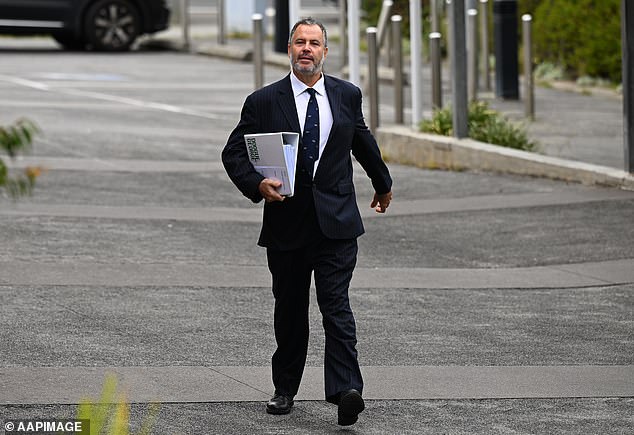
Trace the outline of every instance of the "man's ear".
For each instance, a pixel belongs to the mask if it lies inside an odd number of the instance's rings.
[[[289,43],[287,46],[287,53],[290,58],[291,55],[291,46]]]

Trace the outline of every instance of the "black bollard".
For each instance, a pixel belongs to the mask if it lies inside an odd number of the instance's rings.
[[[275,18],[275,29],[274,48],[275,52],[283,53],[287,53],[290,24],[289,13],[289,0],[275,0],[275,7],[276,11]]]
[[[494,0],[493,6],[494,30],[494,37],[496,80],[496,96],[500,98],[515,100],[519,99],[518,60],[518,35],[517,0]]]

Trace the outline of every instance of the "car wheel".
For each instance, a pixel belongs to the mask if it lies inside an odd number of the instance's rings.
[[[140,20],[138,11],[130,1],[126,0],[99,0],[92,5],[87,13],[85,21],[85,34],[89,42],[93,49],[101,51],[127,51],[140,33]]]

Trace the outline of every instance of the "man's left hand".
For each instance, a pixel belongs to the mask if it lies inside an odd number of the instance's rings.
[[[375,193],[373,200],[371,204],[371,208],[374,208],[377,213],[385,213],[390,204],[392,197],[392,191],[384,194],[380,194]]]

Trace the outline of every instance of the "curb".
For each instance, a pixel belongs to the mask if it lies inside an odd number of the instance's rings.
[[[416,132],[405,126],[388,126],[377,129],[376,136],[386,161],[429,169],[462,170],[477,170],[535,176],[584,184],[617,187],[627,190],[634,190],[634,175],[614,168],[557,158],[480,142],[470,139],[463,139]]]

